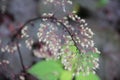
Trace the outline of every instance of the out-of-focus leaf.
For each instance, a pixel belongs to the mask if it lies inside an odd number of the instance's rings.
[[[88,74],[90,75],[84,75],[81,71],[80,74],[77,76],[76,76],[75,80],[100,80],[100,79],[96,74],[90,73]]]
[[[36,77],[41,80],[58,80],[58,79],[62,72],[63,71],[62,66],[60,63],[54,60],[51,60],[47,61],[43,61],[38,63],[28,70],[28,72]]]
[[[98,7],[100,7],[105,6],[108,2],[108,0],[100,0],[98,3]]]
[[[72,77],[72,72],[68,71],[64,70],[66,71],[63,71],[62,76],[61,74],[60,80],[72,80],[73,76]]]
[[[80,9],[80,4],[75,4],[74,8],[72,9],[77,13],[78,13]]]

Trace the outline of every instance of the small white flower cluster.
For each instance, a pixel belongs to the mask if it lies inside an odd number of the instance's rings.
[[[44,24],[41,23],[40,26],[39,31],[37,33],[37,37],[38,35],[39,42],[41,42],[45,43],[45,46],[44,47],[40,49],[40,53],[43,53],[43,49],[45,51],[50,51],[49,54],[50,52],[52,56],[50,57],[58,58],[59,54],[59,50],[61,49],[61,44],[60,46],[61,42],[61,39],[60,41],[59,36],[56,35],[56,31],[58,31],[58,30],[55,26],[54,28],[55,25],[50,23]]]
[[[3,47],[2,45],[1,48],[1,52],[2,52],[5,53],[3,52],[11,53],[15,53],[17,50],[17,45],[15,44],[11,45],[7,45]]]
[[[74,71],[75,76],[76,75],[79,75],[80,72],[84,72],[84,75],[87,75],[91,72],[95,73],[95,71],[93,71],[99,67],[98,61],[99,61],[98,57],[96,58],[97,57],[93,57],[95,56],[93,55],[97,53],[92,53],[93,54],[88,53],[85,54],[77,52],[78,51],[75,52],[71,50],[70,46],[74,46],[75,47],[73,43],[74,42],[69,42],[70,44],[66,46],[67,47],[63,49],[64,54],[60,55],[63,57],[61,57],[61,61],[64,66],[66,70],[73,71]],[[77,51],[77,48],[76,49]]]
[[[63,56],[62,59],[62,64],[64,65],[65,69],[71,71],[73,68],[73,63],[72,62],[75,58],[75,54],[67,53],[65,54],[68,56]]]
[[[32,50],[32,46],[35,42],[34,38],[33,37],[37,36],[38,45],[40,45],[40,48],[38,49],[34,49],[33,51],[35,56],[39,57],[40,58],[53,58],[58,59],[60,54],[61,44],[61,39],[59,37],[61,36],[57,36],[60,34],[57,35],[56,33],[59,31],[57,27],[56,28],[57,24],[54,24],[50,22],[49,23],[47,18],[44,18],[40,19],[44,22],[39,24],[41,25],[37,26],[37,30],[36,31],[38,32],[33,32],[36,34],[32,35],[30,34],[31,32],[29,31],[33,31],[30,29],[34,29],[29,26],[25,26],[21,32],[22,32],[22,35],[20,36],[25,36],[21,38],[25,38],[25,43],[27,48],[31,50]],[[45,22],[47,23],[44,23]]]
[[[11,63],[7,60],[2,60],[1,62],[0,60],[0,65],[5,64],[9,64]]]
[[[31,38],[28,39],[25,41],[26,45],[27,48],[31,50],[32,48],[33,43],[34,43],[33,39],[29,39]]]
[[[62,56],[61,61],[64,66],[65,69],[71,71],[73,69],[74,65],[74,61],[76,58],[76,53],[72,53],[69,49],[70,48],[66,48],[67,52],[66,50]]]
[[[25,37],[29,37],[29,34],[28,36],[27,31],[28,27],[26,25],[22,30],[22,32],[21,30],[22,36],[20,37],[24,38]]]
[[[73,20],[71,21],[73,24],[70,23],[70,21],[68,21],[68,20],[65,16],[63,22],[66,27],[70,29],[69,30],[73,37],[75,41],[78,45],[78,47],[81,51],[82,53],[86,53],[90,51],[94,52],[95,53],[101,53],[99,52],[98,52],[97,48],[94,47],[94,41],[92,39],[94,34],[91,30],[91,29],[87,27],[87,24],[84,19],[82,19],[76,15],[73,14],[73,13],[69,15],[69,19]]]

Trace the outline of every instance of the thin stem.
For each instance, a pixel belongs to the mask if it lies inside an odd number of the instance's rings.
[[[22,56],[19,46],[18,39],[17,42],[17,48],[20,60],[22,68],[23,68],[23,72],[26,72],[25,65],[24,67],[24,62]]]

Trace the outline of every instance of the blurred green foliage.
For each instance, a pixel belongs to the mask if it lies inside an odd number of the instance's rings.
[[[99,0],[97,5],[99,6],[97,7],[102,7],[106,5],[109,1],[110,0]]]
[[[75,79],[78,80],[100,80],[98,76],[92,73],[89,73],[89,75],[84,75],[81,71],[80,74],[78,76],[77,75]]]
[[[70,71],[64,70],[61,75],[60,78],[60,80],[72,80],[73,76],[72,77],[72,72]]]

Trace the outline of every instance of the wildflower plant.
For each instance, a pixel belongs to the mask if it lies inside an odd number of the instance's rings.
[[[44,58],[46,60],[37,64],[27,71],[34,75],[39,77],[40,79],[47,80],[58,80],[62,74],[62,72],[68,71],[69,72],[70,72],[72,77],[69,78],[72,78],[67,80],[72,80],[73,77],[78,76],[82,72],[83,75],[88,75],[91,73],[95,74],[95,72],[94,70],[99,67],[98,61],[99,61],[98,57],[100,52],[94,47],[94,43],[92,39],[92,38],[94,34],[87,26],[87,24],[84,19],[80,19],[77,15],[71,14],[67,17],[63,17],[65,18],[61,20],[55,18],[53,15],[49,14],[46,14],[40,18],[33,21],[25,25],[21,32],[22,32],[22,38],[25,38],[25,41],[26,47],[33,51],[33,53],[36,57],[40,58]],[[54,67],[57,69],[55,69],[51,72],[50,73],[48,69],[48,74],[45,70],[46,73],[40,71],[43,69],[49,68],[51,70],[52,66],[54,69]],[[32,48],[35,42],[36,44],[37,42],[37,47],[34,49]],[[47,78],[44,76],[48,75],[46,74],[51,75],[51,78]],[[56,74],[52,75],[51,74],[55,73]],[[37,33],[32,33],[32,32],[36,32]],[[45,65],[42,67],[40,66]],[[37,69],[38,73],[36,71]],[[59,68],[56,67],[58,66]],[[60,68],[60,73],[59,71]],[[74,24],[74,28],[73,26]],[[61,65],[61,69],[60,67]]]

